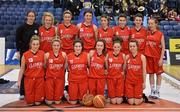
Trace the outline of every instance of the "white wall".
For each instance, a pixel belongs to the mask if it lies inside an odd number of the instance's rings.
[[[0,51],[0,64],[5,64],[5,38],[2,38],[1,36],[0,41],[0,46],[1,44]]]

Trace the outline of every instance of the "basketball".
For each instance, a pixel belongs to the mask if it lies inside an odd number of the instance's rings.
[[[93,101],[94,97],[92,94],[85,94],[82,99],[83,104],[86,106],[92,106],[93,105]]]
[[[94,106],[98,108],[102,108],[105,107],[105,101],[106,103],[105,98],[103,95],[96,95],[93,100],[93,102]]]

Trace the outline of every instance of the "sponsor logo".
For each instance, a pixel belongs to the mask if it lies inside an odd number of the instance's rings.
[[[57,70],[61,69],[64,65],[65,64],[50,64],[49,67],[51,69],[57,69]]]
[[[38,62],[34,63],[30,63],[29,65],[29,68],[32,68],[30,69],[35,68],[42,68],[43,64],[42,62]]]
[[[170,39],[169,43],[170,41],[170,52],[180,52],[180,39]]]
[[[176,54],[176,56],[175,54],[176,60],[180,60],[180,54]]]
[[[85,66],[84,64],[75,64],[71,66],[72,70],[76,69],[79,70],[83,70]]]

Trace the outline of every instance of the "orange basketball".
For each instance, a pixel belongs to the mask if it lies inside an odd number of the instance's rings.
[[[93,101],[94,97],[92,94],[85,94],[82,99],[83,104],[86,106],[92,106],[93,105]]]
[[[106,101],[104,96],[102,95],[96,95],[93,100],[93,102],[94,106],[98,108],[102,108],[105,107],[105,101]]]

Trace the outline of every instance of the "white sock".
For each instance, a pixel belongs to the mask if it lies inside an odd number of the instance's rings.
[[[153,85],[149,86],[152,88],[150,89],[154,91],[155,90],[155,86]]]
[[[157,89],[155,89],[159,92],[161,86],[159,85],[157,85]]]

